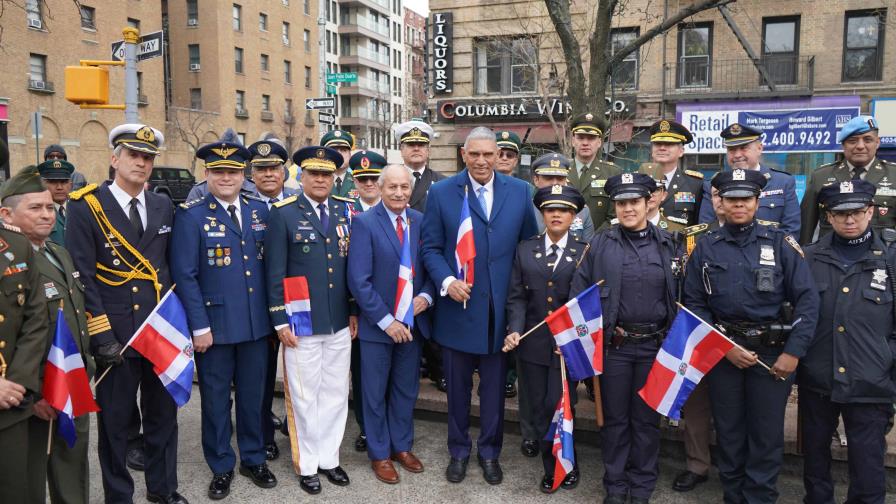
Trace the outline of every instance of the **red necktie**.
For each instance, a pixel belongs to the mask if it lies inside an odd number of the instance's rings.
[[[402,218],[400,215],[396,217],[396,232],[399,243],[403,246],[404,232],[402,222]]]

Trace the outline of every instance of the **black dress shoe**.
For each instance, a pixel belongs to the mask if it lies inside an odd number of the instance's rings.
[[[258,465],[249,467],[241,465],[239,469],[240,474],[249,477],[256,486],[263,488],[274,488],[277,484],[277,480],[273,473],[269,469],[266,463],[263,463]]]
[[[158,494],[147,493],[146,497],[148,501],[156,503],[167,504],[189,504],[189,501],[177,492],[176,491],[166,496],[156,495]]]
[[[142,447],[127,448],[126,459],[126,464],[130,469],[138,471],[145,471],[145,454]]]
[[[265,456],[266,460],[270,461],[275,460],[279,457],[280,453],[279,449],[276,443],[270,443],[265,445]]]
[[[229,471],[227,472],[214,474],[208,490],[208,497],[213,500],[221,500],[229,495],[231,483],[234,475],[233,471]]]
[[[503,479],[503,472],[500,466],[498,459],[486,459],[479,457],[479,464],[483,471],[483,476],[486,482],[492,485],[496,485],[501,483]]]
[[[285,436],[289,437],[289,434],[288,423],[284,418],[284,421],[281,421],[282,425],[279,430]]]
[[[448,389],[447,381],[445,378],[441,378],[437,381],[436,385],[437,389],[442,392],[446,393]]]
[[[708,477],[705,475],[699,475],[690,471],[684,471],[675,478],[673,484],[673,488],[675,491],[684,492],[691,491],[699,484],[707,481]]]
[[[553,476],[548,475],[544,475],[539,487],[541,492],[544,493],[549,494],[554,492],[553,485]]]
[[[363,452],[367,451],[367,439],[365,434],[361,433],[355,440],[354,447],[357,452]]]
[[[446,478],[449,482],[458,483],[462,481],[465,477],[467,467],[469,458],[467,457],[461,459],[452,457],[446,469]]]
[[[608,494],[604,499],[603,504],[626,504],[626,496],[619,494]]]
[[[512,398],[516,396],[517,394],[517,389],[515,383],[506,383],[505,386],[505,397],[508,398]]]
[[[521,446],[521,451],[524,456],[529,457],[534,457],[538,455],[539,451],[539,445],[537,441],[527,439],[523,439]]]
[[[561,487],[566,490],[570,490],[574,489],[578,485],[580,477],[579,471],[577,467],[574,467],[572,471],[565,476],[563,483],[562,481]]]
[[[318,475],[314,475],[306,476],[300,476],[300,488],[306,492],[313,495],[320,493],[322,488]]]
[[[276,415],[272,412],[270,413],[272,422],[274,430],[278,430],[282,428],[284,422]]]
[[[319,469],[318,472],[325,475],[330,483],[339,486],[345,486],[349,485],[350,481],[348,476],[346,472],[339,466],[331,469]]]

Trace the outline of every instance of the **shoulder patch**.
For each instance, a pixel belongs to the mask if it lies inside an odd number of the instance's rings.
[[[333,199],[344,202],[353,203],[355,202],[354,199],[333,195],[329,196]]]
[[[14,232],[19,233],[21,234],[21,230],[19,227],[0,221],[0,223],[4,229],[10,231]]]
[[[279,201],[273,205],[274,207],[279,208],[294,202],[298,199],[297,195],[294,195],[287,197],[280,201]]]
[[[796,240],[793,236],[788,234],[784,238],[787,243],[796,250],[801,257],[805,257],[804,253],[800,246]]]
[[[179,206],[184,209],[188,209],[203,201],[205,199],[203,198],[200,198],[182,203]]]
[[[684,173],[688,175],[696,178],[703,179],[705,175],[701,172],[693,170],[684,170]]]
[[[706,231],[709,227],[709,223],[703,223],[687,227],[680,232],[687,236],[691,236],[699,234]]]
[[[265,201],[263,200],[258,196],[254,194],[242,194],[243,197],[247,200],[252,200],[264,203]]]
[[[756,219],[756,222],[759,224],[770,227],[777,228],[780,224],[779,222],[764,220],[760,219]]]
[[[94,183],[91,183],[73,192],[69,193],[69,199],[74,200],[80,200],[84,196],[97,189],[98,185]]]

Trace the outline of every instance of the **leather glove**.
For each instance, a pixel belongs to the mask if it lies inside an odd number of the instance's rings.
[[[94,356],[97,367],[104,368],[121,364],[124,361],[121,355],[122,347],[120,343],[116,341],[112,341],[98,346],[94,352]]]

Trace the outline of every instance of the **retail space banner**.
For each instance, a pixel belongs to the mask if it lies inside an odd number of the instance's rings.
[[[687,146],[688,154],[702,154],[725,153],[725,148],[719,133],[729,125],[735,122],[755,128],[763,132],[763,143],[765,152],[794,153],[835,152],[842,150],[836,139],[837,133],[847,121],[859,114],[860,104],[858,96],[843,96],[790,100],[680,103],[677,108],[677,119],[692,132],[695,141]]]

